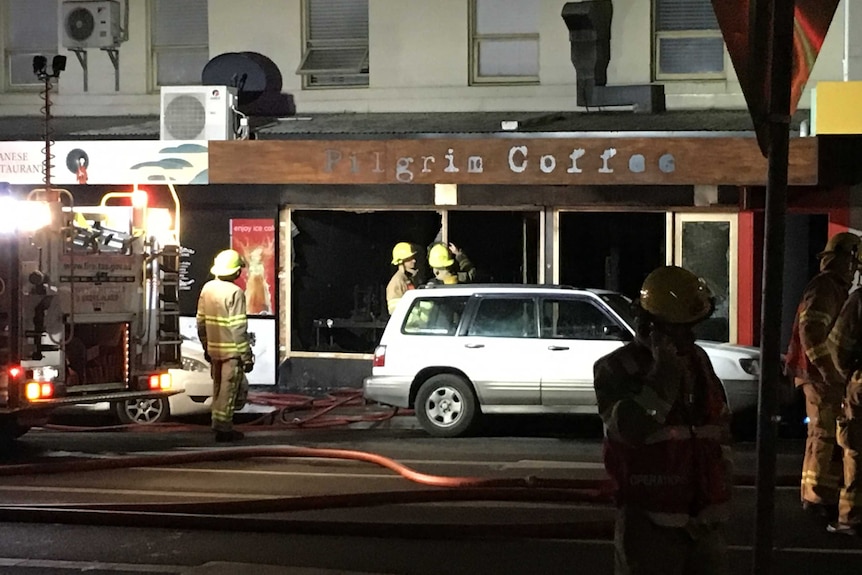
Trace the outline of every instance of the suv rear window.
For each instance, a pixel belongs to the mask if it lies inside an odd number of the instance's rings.
[[[402,333],[410,335],[446,335],[451,336],[455,334],[461,319],[467,300],[467,296],[454,297],[416,298],[408,312],[402,328]]]

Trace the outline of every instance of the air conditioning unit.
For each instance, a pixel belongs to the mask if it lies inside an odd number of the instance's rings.
[[[62,41],[63,47],[71,49],[104,48],[116,48],[123,41],[121,25],[120,4],[115,0],[63,0],[62,7],[60,25],[62,29]]]
[[[235,108],[237,93],[237,88],[226,86],[213,86],[174,86],[161,88],[160,134],[162,140],[235,140]]]

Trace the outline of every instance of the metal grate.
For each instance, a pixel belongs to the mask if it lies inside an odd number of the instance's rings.
[[[199,97],[184,94],[175,96],[166,104],[163,112],[165,127],[172,138],[180,140],[188,140],[201,139],[201,135],[204,131],[206,122],[206,109]]]

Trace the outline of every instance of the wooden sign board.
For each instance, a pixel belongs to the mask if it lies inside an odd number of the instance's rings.
[[[543,138],[354,140],[268,140],[212,141],[209,146],[209,182],[215,184],[448,184],[603,185],[766,185],[767,164],[754,138],[704,138]],[[789,175],[790,185],[811,185],[817,183],[817,138],[799,138],[791,141]]]

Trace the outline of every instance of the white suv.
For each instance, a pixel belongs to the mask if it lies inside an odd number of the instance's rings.
[[[372,375],[364,380],[364,396],[371,401],[413,409],[423,429],[434,436],[451,437],[466,434],[483,414],[597,413],[593,382],[593,366],[596,360],[633,339],[635,331],[629,300],[618,292],[550,286],[468,284],[411,290],[405,294],[390,319],[375,352]],[[736,413],[756,411],[760,352],[758,348],[700,341],[725,387],[731,409]]]

